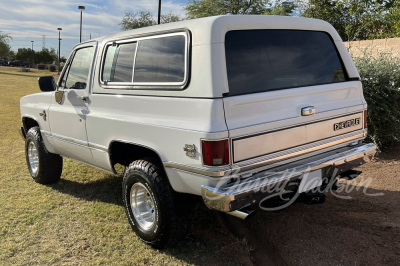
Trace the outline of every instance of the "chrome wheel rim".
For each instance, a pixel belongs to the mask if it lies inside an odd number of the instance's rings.
[[[144,185],[140,183],[135,183],[132,187],[130,191],[130,203],[133,215],[139,226],[145,230],[152,228],[156,220],[155,200],[152,195],[149,191]]]
[[[28,157],[31,170],[33,174],[36,174],[38,170],[39,166],[39,158],[38,154],[37,149],[34,143],[31,141],[28,146]]]

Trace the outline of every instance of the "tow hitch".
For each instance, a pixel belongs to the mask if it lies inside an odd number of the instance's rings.
[[[301,194],[299,200],[301,202],[307,204],[321,204],[325,202],[325,194],[323,193],[317,192],[313,192],[309,191],[311,192],[306,192]]]
[[[353,170],[349,170],[345,172],[340,174],[341,175],[337,178],[340,178],[348,180],[352,180],[359,176],[362,172],[362,171]]]

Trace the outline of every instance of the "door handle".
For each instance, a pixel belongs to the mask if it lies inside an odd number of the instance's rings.
[[[88,98],[88,96],[80,96],[79,98],[83,101],[85,101],[86,102]]]

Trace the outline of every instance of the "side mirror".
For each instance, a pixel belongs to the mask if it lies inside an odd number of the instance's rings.
[[[41,91],[46,92],[52,91],[56,91],[57,87],[55,80],[53,76],[45,76],[43,77],[39,77],[38,81],[39,85]]]
[[[81,82],[77,82],[73,85],[72,89],[85,89],[86,87],[86,83]]]

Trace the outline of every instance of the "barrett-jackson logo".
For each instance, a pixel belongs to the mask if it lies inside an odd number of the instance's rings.
[[[345,121],[337,123],[336,122],[333,126],[334,130],[335,131],[343,129],[354,126],[359,125],[360,123],[361,118],[354,118],[356,119],[352,119]]]

